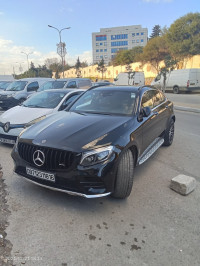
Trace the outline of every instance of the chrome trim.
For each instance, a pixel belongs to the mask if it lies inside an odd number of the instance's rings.
[[[102,194],[89,195],[81,193],[65,190],[60,189],[44,185],[31,180],[27,178],[16,173],[15,173],[17,176],[22,177],[26,180],[32,183],[40,186],[46,188],[56,191],[67,193],[67,194],[75,196],[80,196],[86,198],[98,198],[107,196],[111,194],[111,192],[109,192]]]
[[[152,111],[156,109],[168,101],[167,100],[166,98],[165,101],[158,105],[152,109],[151,108]]]

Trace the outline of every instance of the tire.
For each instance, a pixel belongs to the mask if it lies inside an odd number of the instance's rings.
[[[130,194],[132,189],[134,174],[134,158],[132,153],[130,150],[126,150],[123,154],[120,160],[117,170],[116,174],[116,178],[115,189],[112,195],[112,197],[120,199],[124,199],[128,197]]]
[[[174,121],[175,120],[171,119],[169,124],[165,132],[164,138],[164,142],[163,145],[166,146],[170,146],[172,144],[174,136]]]
[[[177,86],[176,85],[173,89],[173,93],[175,94],[179,94],[180,90],[179,92],[179,87]]]

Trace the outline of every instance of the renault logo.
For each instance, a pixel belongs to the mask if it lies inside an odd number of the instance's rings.
[[[40,167],[40,166],[44,165],[45,161],[45,156],[43,152],[39,150],[36,150],[33,154],[33,161],[35,164],[36,165]]]
[[[10,127],[10,122],[6,122],[8,123],[5,123],[3,127],[5,132],[7,133],[9,131]]]

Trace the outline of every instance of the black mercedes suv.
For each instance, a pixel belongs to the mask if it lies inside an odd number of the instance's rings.
[[[89,89],[76,100],[67,110],[54,114],[24,130],[19,137],[13,149],[12,154],[15,164],[15,173],[38,185],[60,191],[89,198],[102,197],[110,194],[114,197],[119,198],[125,198],[130,195],[132,188],[135,166],[143,163],[162,145],[168,146],[172,144],[174,133],[174,128],[175,116],[173,110],[173,105],[160,90],[148,86],[140,87],[132,87],[126,86],[120,87],[108,86]]]

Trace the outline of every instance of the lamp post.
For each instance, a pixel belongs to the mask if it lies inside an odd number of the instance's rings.
[[[31,54],[33,54],[33,52],[29,53],[26,53],[22,51],[21,53],[25,54],[27,57],[27,61],[28,69],[29,71],[29,65],[28,56]]]
[[[57,28],[53,26],[49,25],[48,26],[48,27],[53,28],[58,31],[59,35],[60,42],[57,45],[57,52],[59,56],[60,54],[62,65],[63,79],[64,77],[64,60],[66,53],[66,45],[63,41],[62,43],[61,36],[61,32],[64,30],[70,29],[72,27],[67,27],[60,30]]]
[[[19,64],[19,70],[20,74],[22,74],[23,68],[22,67],[22,63],[25,63],[23,62],[19,63],[21,62],[16,62],[16,64]]]

